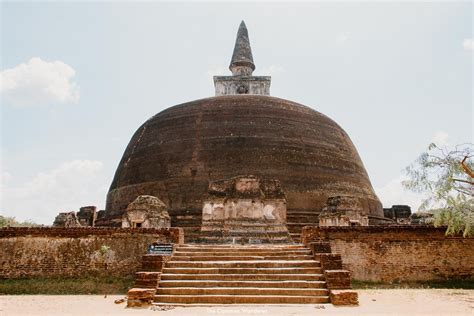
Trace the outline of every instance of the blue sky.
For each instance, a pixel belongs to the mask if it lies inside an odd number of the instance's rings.
[[[228,67],[239,22],[244,19],[248,28],[258,75],[272,75],[271,94],[307,105],[331,117],[347,131],[360,153],[375,189],[385,206],[408,203],[416,208],[420,196],[402,191],[400,184],[404,169],[434,140],[441,144],[454,144],[473,141],[473,2],[378,2],[239,3],[103,2],[1,3],[1,67],[2,73],[1,104],[2,177],[0,187],[2,195],[0,212],[5,215],[50,224],[59,211],[75,210],[84,205],[96,205],[102,209],[105,203],[105,196],[120,158],[132,134],[146,119],[172,105],[214,95],[212,76],[229,74]]]

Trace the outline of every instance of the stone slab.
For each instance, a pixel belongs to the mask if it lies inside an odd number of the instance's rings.
[[[330,302],[334,305],[357,305],[359,304],[358,299],[358,294],[356,291],[350,290],[330,290]]]

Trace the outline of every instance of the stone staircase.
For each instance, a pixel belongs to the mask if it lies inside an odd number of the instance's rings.
[[[172,213],[170,213],[172,227],[182,227],[184,231],[185,241],[187,243],[202,243],[239,242],[234,239],[232,232],[227,236],[222,236],[222,233],[205,232],[204,234],[201,230],[202,220],[202,209],[190,209],[188,210],[176,210]],[[300,241],[301,232],[303,227],[319,225],[319,214],[316,210],[312,211],[297,209],[287,209],[287,227],[293,241],[298,242]],[[284,243],[287,238],[280,233],[271,232],[267,232],[264,234],[255,233],[253,236],[247,235],[250,239],[268,239],[275,243]],[[239,237],[237,233],[235,236]]]
[[[212,221],[204,221],[201,230],[201,235],[196,241],[201,244],[280,244],[293,242],[285,224],[274,222],[267,222],[263,223],[247,220],[231,220],[219,221],[216,220]]]
[[[287,209],[287,227],[291,237],[294,241],[299,242],[301,234],[302,228],[306,226],[315,226],[319,225],[319,212],[313,211],[302,210],[294,209]]]
[[[188,209],[184,210],[173,210],[173,212],[170,212],[171,222],[171,227],[179,227],[183,228],[185,240],[186,243],[190,242],[194,242],[199,238],[201,234],[202,214],[202,209]]]
[[[154,300],[157,304],[290,304],[329,303],[329,295],[320,263],[313,258],[312,251],[300,244],[224,245],[182,244],[177,245],[170,260],[165,262],[161,272],[161,276]]]

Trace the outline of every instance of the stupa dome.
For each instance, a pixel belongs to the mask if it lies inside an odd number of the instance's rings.
[[[338,195],[358,196],[372,215],[383,216],[381,204],[374,192],[363,164],[354,146],[346,132],[330,118],[308,107],[284,99],[261,95],[226,95],[189,102],[166,109],[145,122],[135,133],[126,149],[111,185],[107,200],[108,217],[120,218],[127,205],[140,195],[156,196],[170,207],[170,215],[201,212],[202,196],[206,193],[210,181],[226,179],[245,174],[280,180],[287,197],[289,213],[293,208],[319,212],[324,205],[328,197]]]
[[[243,22],[239,29],[231,66],[232,76],[214,76],[216,96],[185,103],[168,108],[148,120],[136,131],[127,147],[118,167],[108,193],[105,213],[99,221],[99,225],[120,225],[120,220],[128,205],[141,195],[155,196],[168,205],[172,226],[195,227],[199,231],[204,199],[210,183],[240,176],[251,175],[263,179],[271,179],[279,181],[286,196],[288,222],[309,223],[318,224],[318,215],[331,197],[348,196],[364,209],[364,214],[374,218],[384,217],[382,207],[371,185],[369,178],[357,151],[346,132],[333,120],[311,108],[294,102],[270,96],[270,76],[251,76],[255,67],[245,24]]]

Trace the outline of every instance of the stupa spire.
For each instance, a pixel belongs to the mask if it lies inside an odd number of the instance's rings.
[[[244,21],[242,20],[238,30],[234,49],[231,62],[229,68],[234,76],[251,76],[253,71],[255,70],[255,65],[253,61],[253,58],[247,29]]]
[[[231,62],[229,68],[232,72],[232,76],[214,76],[214,83],[216,96],[227,95],[247,94],[252,95],[270,95],[271,76],[253,76],[252,74],[255,68],[247,30],[244,20],[242,21],[239,27]]]

